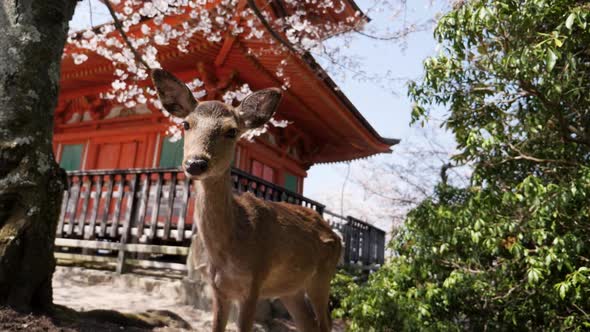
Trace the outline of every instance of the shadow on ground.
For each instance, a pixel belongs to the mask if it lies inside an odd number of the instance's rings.
[[[147,331],[177,331],[190,330],[191,326],[179,316],[169,311],[161,310],[150,310],[142,313],[126,314],[111,310],[95,310],[79,312],[63,306],[55,305],[51,313],[43,315],[23,314],[8,308],[0,308],[0,331],[24,331],[75,332],[93,332],[130,331],[134,332]]]

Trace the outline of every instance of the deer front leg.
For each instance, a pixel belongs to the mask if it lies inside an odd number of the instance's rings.
[[[251,332],[253,328],[256,310],[256,306],[258,301],[259,295],[258,289],[251,291],[249,295],[246,299],[240,301],[238,304],[239,313],[238,318],[238,332]]]
[[[228,319],[231,302],[222,294],[213,286],[213,317],[212,332],[224,332]]]

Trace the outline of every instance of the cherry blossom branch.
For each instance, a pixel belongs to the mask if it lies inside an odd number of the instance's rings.
[[[368,33],[358,29],[356,27],[352,29],[356,33],[364,37],[371,39],[382,41],[389,41],[400,40],[406,37],[412,33],[426,31],[434,22],[434,20],[430,20],[422,24],[409,26],[400,31],[398,31],[392,35],[388,36],[379,36]]]
[[[301,55],[306,52],[299,50],[292,44],[288,40],[284,39],[281,35],[274,30],[274,29],[266,19],[256,4],[254,0],[248,0],[247,2],[249,6],[253,11],[256,16],[272,37],[280,43],[286,47],[292,52],[296,54]]]
[[[127,35],[124,31],[121,22],[118,18],[109,0],[104,0],[104,3],[113,19],[115,27],[120,34],[122,38],[127,45],[134,56],[137,62],[141,63],[147,70],[151,72],[152,68],[147,64],[130,41]]]

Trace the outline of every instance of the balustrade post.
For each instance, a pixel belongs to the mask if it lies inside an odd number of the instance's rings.
[[[315,204],[315,209],[320,215],[321,216],[323,217],[324,213],[325,207],[324,205],[317,204],[316,206]]]
[[[152,215],[151,216],[150,232],[148,237],[151,242],[157,237],[157,226],[160,208],[161,196],[162,188],[163,174],[159,173],[155,173],[157,176],[157,180],[155,190],[155,201],[151,211]]]
[[[87,189],[83,192],[82,203],[82,209],[80,213],[80,218],[78,221],[78,230],[77,235],[84,239],[85,233],[85,228],[86,216],[90,197],[91,193],[92,182],[90,177],[81,176],[80,179],[81,183],[80,188],[81,192],[83,188]],[[86,177],[89,181],[83,181]]]
[[[90,230],[89,234],[84,239],[96,239],[96,222],[98,214],[98,210],[102,194],[102,187],[103,177],[104,176],[100,175],[96,177],[95,192],[89,225]],[[94,178],[94,176],[92,175],[89,177]]]
[[[168,185],[168,193],[167,210],[168,214],[165,218],[163,230],[163,239],[168,240],[170,236],[171,227],[174,209],[174,200],[176,195],[176,191],[177,173],[171,171],[170,175],[170,179]]]
[[[70,215],[67,233],[70,238],[73,234],[76,222],[75,218],[78,210],[78,203],[82,188],[82,176],[78,176],[74,177],[78,180],[75,184],[72,177],[72,183],[70,191],[73,191],[72,198],[72,204],[73,204]],[[68,212],[66,208],[66,213]]]
[[[126,209],[125,218],[122,231],[120,243],[121,243],[118,255],[116,269],[117,274],[121,274],[125,272],[126,247],[126,243],[128,242],[131,229],[131,220],[134,213],[136,198],[136,191],[138,179],[138,174],[134,174],[132,179],[129,183],[129,192],[127,204]],[[122,174],[121,186],[123,186],[121,190],[121,195],[120,199],[122,202],[125,191],[124,190],[124,186],[126,180],[126,176]]]
[[[177,235],[176,240],[180,242],[184,241],[185,223],[187,207],[189,201],[190,179],[185,177],[182,183],[182,195],[181,202],[182,202],[179,214],[178,222],[177,227]]]
[[[107,177],[108,179],[106,186],[105,199],[103,209],[103,214],[101,220],[99,232],[99,237],[104,237],[106,232],[108,218],[113,191],[114,176],[109,174]]]
[[[369,262],[372,264],[376,264],[378,263],[377,250],[377,229],[373,227],[370,227],[369,230],[370,231],[369,236]]]
[[[347,265],[351,263],[352,256],[351,252],[352,248],[352,240],[353,222],[351,217],[346,217],[347,223],[343,226],[344,246],[344,264]]]
[[[57,229],[56,234],[57,232],[57,237],[61,238],[64,234],[64,222],[66,214],[66,211],[68,207],[68,203],[70,194],[69,186],[70,187],[69,183],[70,181],[68,179],[68,188],[64,191],[62,201],[59,219],[58,222]]]
[[[362,257],[361,262],[365,265],[370,265],[371,263],[371,254],[370,250],[371,246],[371,235],[373,228],[372,226],[364,225],[363,225],[365,229],[363,229],[362,240],[363,241],[362,246]]]

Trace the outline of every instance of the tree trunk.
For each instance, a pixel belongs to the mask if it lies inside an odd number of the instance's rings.
[[[0,13],[0,260],[0,305],[8,305],[19,310],[47,310],[52,304],[51,280],[55,265],[53,253],[56,225],[66,181],[64,172],[55,162],[52,151],[53,116],[58,94],[61,58],[70,20],[77,0],[1,0]]]

